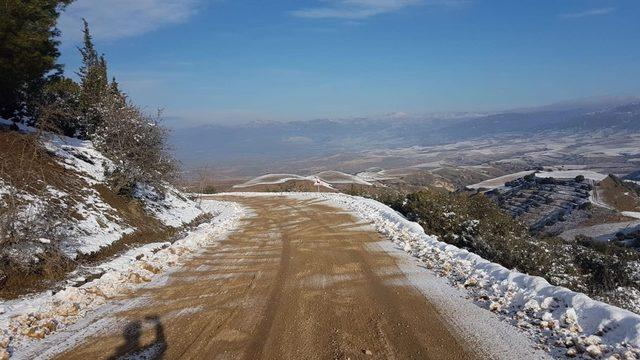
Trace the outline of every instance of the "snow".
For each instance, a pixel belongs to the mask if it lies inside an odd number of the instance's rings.
[[[248,181],[242,184],[234,185],[233,188],[244,188],[261,185],[270,185],[281,184],[290,181],[310,181],[315,183],[317,181],[319,182],[320,186],[328,188],[333,190],[333,186],[319,178],[315,176],[303,176],[292,174],[266,174],[268,175],[263,175]]]
[[[46,132],[42,132],[45,148],[56,156],[60,164],[66,168],[81,173],[86,181],[90,184],[96,184],[105,180],[105,170],[111,166],[112,162],[98,151],[90,141],[86,141]],[[39,130],[22,124],[15,124],[24,132],[32,133]],[[0,118],[0,125],[10,126],[13,122]]]
[[[386,175],[386,171],[385,170],[381,170],[379,171],[368,171],[357,173],[355,176],[364,181],[369,182],[381,181],[390,180],[394,180],[397,178],[396,177],[388,175]]]
[[[353,184],[371,186],[372,183],[358,175],[352,175],[337,171],[324,171],[317,174],[309,176],[304,176],[293,174],[268,174],[260,176],[238,185],[234,185],[234,188],[238,188],[238,189],[261,185],[270,185],[281,184],[290,181],[309,181],[314,182],[318,181],[322,187],[333,189],[333,185],[344,184]]]
[[[178,227],[190,222],[200,215],[204,213],[197,203],[185,197],[178,191],[174,188],[170,186],[166,187],[164,195],[159,195],[157,191],[150,187],[139,184],[134,191],[134,197],[140,199],[144,204],[146,209],[150,212],[164,224],[173,227]]]
[[[407,278],[407,285],[415,287],[437,307],[439,315],[472,346],[477,344],[476,349],[481,350],[488,349],[490,353],[483,357],[487,359],[546,359],[550,358],[548,354],[535,348],[536,344],[521,333],[514,330],[510,324],[501,320],[488,311],[479,311],[477,305],[466,298],[466,290],[451,286],[447,279],[429,271],[425,271],[423,266],[410,255],[389,241],[381,241],[368,246],[373,251],[384,251],[397,259],[397,264],[400,270]]]
[[[25,125],[21,123],[15,123],[9,120],[8,120],[1,118],[0,119],[0,125],[2,125],[8,127],[12,125],[13,124],[17,125],[20,130],[24,132],[34,132],[37,130],[33,128]]]
[[[563,356],[569,351],[584,351],[588,346],[588,337],[598,335],[594,345],[606,356],[617,354],[621,356],[630,350],[634,356],[640,353],[640,315],[591,299],[585,294],[574,292],[566,288],[551,285],[543,278],[527,275],[488,261],[475,254],[440,241],[434,236],[425,234],[421,226],[407,220],[390,208],[373,200],[333,193],[282,193],[278,195],[304,200],[321,200],[332,206],[351,212],[363,222],[373,223],[377,231],[385,235],[400,248],[422,261],[429,271],[447,279],[450,285],[465,290],[477,305],[494,312],[506,321],[517,326],[548,349],[555,356]],[[250,193],[234,193],[234,195],[257,196],[274,196],[274,194]]]
[[[353,175],[345,173],[338,171],[322,171],[324,172],[316,173],[315,177],[319,178],[323,181],[332,184],[354,184],[370,186],[373,184],[363,179],[357,175]]]
[[[111,161],[94,148],[93,144],[89,141],[85,141],[53,134],[49,134],[46,138],[45,143],[45,147],[56,156],[58,162],[63,166],[80,174],[88,184],[97,184],[105,181],[105,172],[114,165]]]
[[[104,202],[94,190],[93,193],[85,198],[85,202],[76,204],[74,210],[83,218],[72,224],[73,228],[72,234],[76,234],[61,246],[63,250],[70,258],[74,258],[79,254],[89,254],[98,251],[102,248],[108,246],[117,241],[127,234],[133,233],[135,229],[123,224],[123,221],[117,215],[116,210]]]
[[[467,188],[476,190],[479,189],[483,189],[492,190],[504,186],[508,182],[526,176],[535,172],[531,170],[529,171],[523,171],[494,178],[483,181],[472,185],[468,185]]]
[[[616,234],[620,232],[627,234],[635,231],[640,230],[640,223],[639,219],[634,221],[630,221],[607,223],[583,227],[580,227],[564,231],[559,236],[567,241],[574,241],[576,236],[581,235],[587,236],[599,241],[609,241],[615,238]]]
[[[548,171],[540,172],[536,173],[536,176],[542,178],[547,178],[551,177],[561,179],[571,179],[581,175],[587,179],[592,180],[598,182],[603,180],[608,176],[594,171],[586,170],[560,170],[558,171]]]
[[[44,350],[51,356],[64,350],[61,341],[56,346],[37,340],[46,337],[55,337],[57,332],[70,326],[79,321],[90,319],[102,308],[108,305],[115,297],[127,294],[143,286],[149,286],[158,281],[185,261],[207,247],[224,238],[238,226],[243,218],[250,215],[249,211],[238,204],[220,201],[207,200],[202,203],[203,210],[216,215],[210,222],[202,224],[174,243],[165,242],[148,244],[131,250],[111,261],[96,267],[96,271],[105,272],[102,276],[79,287],[70,286],[55,294],[50,291],[17,300],[0,302],[0,307],[4,310],[0,317],[0,339],[10,338],[9,350],[13,352],[13,358],[30,358]]]
[[[622,211],[621,214],[628,217],[637,218],[635,219],[640,219],[640,212],[630,211]]]
[[[4,184],[4,181],[3,183],[1,179],[0,182],[0,200],[5,195],[11,194],[13,192],[12,188],[8,185]]]
[[[80,217],[72,222],[69,233],[74,235],[62,244],[62,249],[70,258],[76,258],[78,254],[87,254],[95,252],[112,244],[128,234],[133,233],[136,229],[128,225],[118,215],[117,210],[107,204],[96,190],[90,186],[94,185],[105,184],[106,179],[105,175],[114,164],[96,149],[91,142],[49,133],[43,133],[44,146],[55,158],[60,165],[74,172],[79,176],[89,185],[83,190],[81,195],[75,193],[76,201],[73,209]],[[173,187],[166,185],[166,195],[162,196],[154,189],[147,186],[138,185],[134,196],[142,201],[147,211],[167,226],[176,227],[189,223],[204,212],[195,202],[185,198]],[[62,200],[69,197],[68,193],[48,185],[47,189],[50,197]],[[31,208],[51,199],[31,197],[28,201]],[[0,197],[11,190],[0,182]],[[22,125],[23,131],[32,132],[36,130]],[[21,194],[22,198],[30,194]]]
[[[69,286],[55,294],[50,291],[6,302],[0,301],[0,358],[8,342],[10,351],[19,358],[22,350],[38,349],[36,339],[52,335],[57,331],[85,318],[117,296],[124,294],[159,278],[204,247],[226,236],[248,212],[236,204],[206,200],[202,205],[186,198],[175,188],[165,183],[161,192],[148,186],[139,185],[134,193],[148,212],[167,226],[178,227],[191,222],[201,214],[212,213],[216,215],[212,221],[201,225],[184,238],[173,243],[152,243],[132,249],[109,262],[92,268],[81,268],[101,277],[79,287]],[[13,194],[25,203],[21,211],[26,222],[40,214],[39,209],[48,202],[56,200],[75,215],[66,230],[70,234],[61,244],[61,250],[72,259],[81,254],[92,253],[110,245],[136,230],[120,217],[117,210],[108,204],[102,197],[96,185],[107,185],[105,175],[112,166],[112,162],[95,149],[91,142],[43,132],[42,139],[45,147],[58,163],[79,177],[83,186],[72,194],[50,185],[46,189],[46,194],[35,195],[24,191],[17,191],[0,180],[0,201],[5,194]],[[68,279],[67,284],[83,283],[87,280],[76,272],[71,274],[76,279]],[[42,251],[42,246],[51,240],[42,238],[37,242],[40,246],[32,251]],[[21,130],[34,133],[34,129],[20,125]],[[31,358],[37,351],[23,358]],[[0,124],[11,124],[3,120]]]

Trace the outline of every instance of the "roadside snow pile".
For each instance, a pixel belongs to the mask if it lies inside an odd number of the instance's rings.
[[[433,272],[448,279],[452,285],[466,290],[476,304],[497,314],[529,334],[540,343],[540,347],[559,357],[571,357],[621,359],[640,359],[640,315],[594,300],[583,294],[574,292],[562,287],[552,286],[543,278],[531,276],[507,269],[467,251],[439,241],[435,236],[426,235],[420,225],[409,221],[390,208],[376,201],[342,194],[320,193],[287,193],[282,195],[304,200],[324,200],[329,204],[353,213],[363,221],[373,223],[377,231],[387,236],[405,251],[418,258]],[[244,194],[248,196],[270,196],[267,194]]]
[[[112,261],[99,266],[105,273],[99,278],[77,287],[70,286],[57,293],[48,292],[25,299],[0,303],[0,359],[6,358],[9,353],[19,357],[21,348],[28,348],[33,342],[44,338],[50,334],[86,317],[110,300],[127,294],[171,271],[207,246],[224,238],[239,225],[240,220],[249,213],[238,204],[227,202],[208,200],[203,203],[204,210],[215,215],[212,221],[200,225],[185,237],[173,243],[168,242],[149,244],[130,251]]]

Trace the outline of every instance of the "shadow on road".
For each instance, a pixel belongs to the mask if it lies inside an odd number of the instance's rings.
[[[112,360],[137,359],[152,359],[156,360],[163,359],[167,346],[164,329],[159,316],[155,315],[145,317],[143,321],[152,323],[155,333],[155,341],[149,345],[142,346],[141,341],[143,333],[143,322],[139,320],[130,322],[123,330],[123,336],[125,343],[117,348],[114,353],[107,359]]]

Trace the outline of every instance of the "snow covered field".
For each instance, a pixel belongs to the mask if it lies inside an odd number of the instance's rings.
[[[224,238],[237,227],[242,219],[251,213],[236,203],[208,200],[202,203],[203,210],[215,215],[211,221],[200,225],[185,237],[173,243],[153,243],[131,250],[107,263],[100,265],[95,269],[105,273],[100,277],[77,287],[70,286],[55,294],[50,291],[18,300],[0,302],[0,359],[7,354],[7,350],[13,354],[12,358],[31,358],[28,354],[38,353],[36,349],[52,351],[56,344],[55,337],[57,333],[80,321],[87,321],[102,308],[108,306],[114,299],[127,294],[138,288],[159,282],[171,271],[209,245]]]
[[[583,294],[574,292],[565,288],[551,285],[543,278],[531,276],[507,269],[467,251],[439,241],[435,236],[427,235],[417,223],[410,222],[387,206],[372,200],[340,194],[319,193],[284,193],[278,195],[310,200],[316,199],[350,212],[365,222],[371,222],[379,232],[387,236],[400,248],[422,261],[429,271],[447,279],[451,286],[465,290],[472,301],[481,308],[494,312],[501,318],[520,329],[556,357],[570,357],[581,356],[586,358],[636,359],[640,354],[640,315],[594,300]],[[273,194],[244,193],[245,196],[273,196]]]

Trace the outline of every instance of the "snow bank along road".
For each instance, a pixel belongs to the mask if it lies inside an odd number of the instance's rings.
[[[60,359],[140,358],[231,359],[405,359],[542,358],[546,356],[512,326],[498,320],[496,316],[463,297],[464,293],[418,266],[416,261],[404,252],[396,249],[369,224],[360,223],[350,214],[316,200],[272,196],[242,197],[227,195],[216,199],[236,201],[253,210],[253,216],[246,218],[237,231],[191,260],[160,284],[140,290],[130,296],[136,299],[135,304],[109,315],[116,318],[96,334],[75,342],[66,352],[57,354]]]

